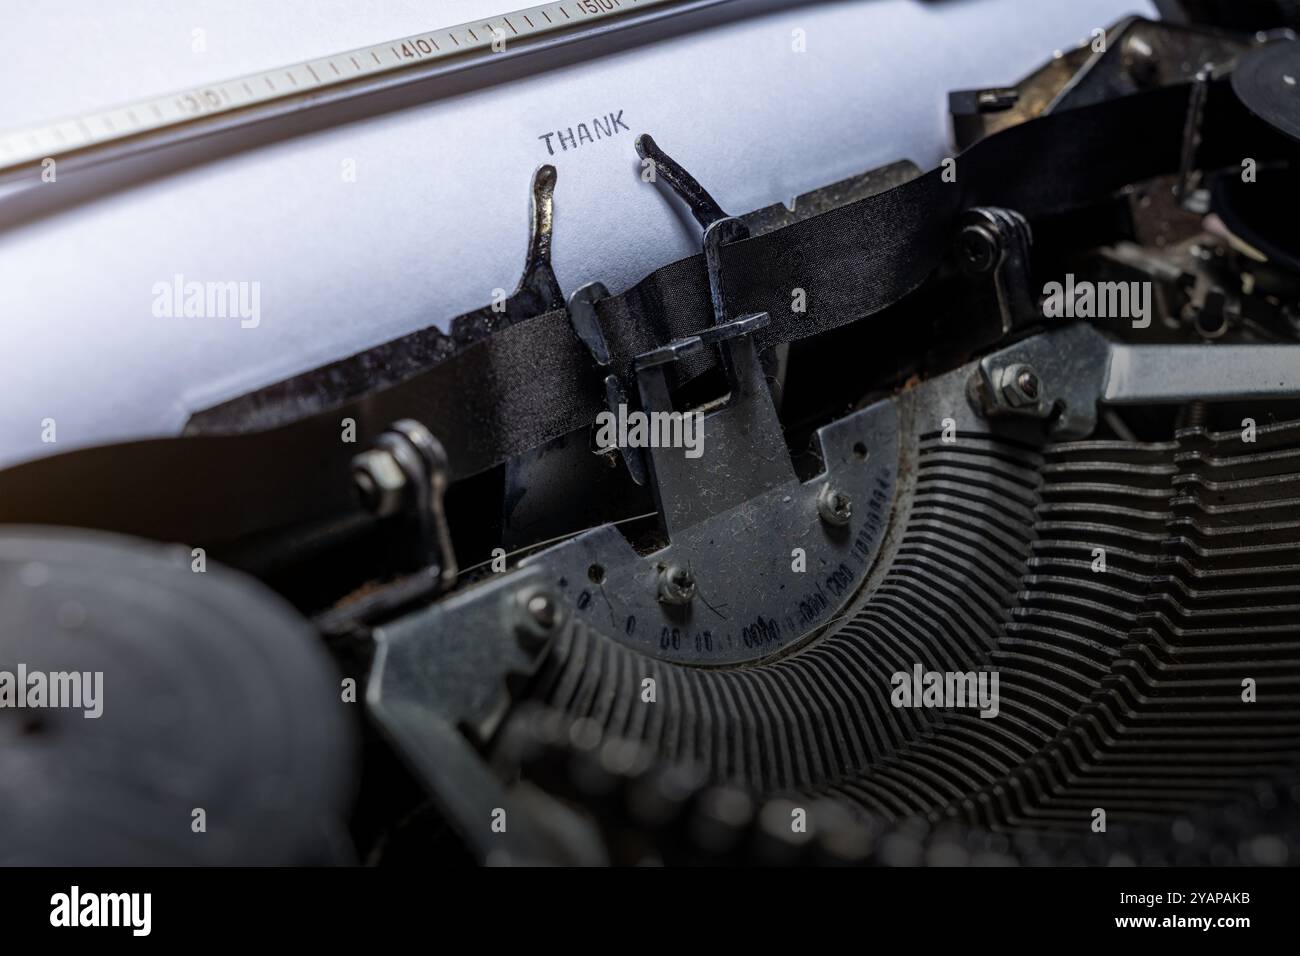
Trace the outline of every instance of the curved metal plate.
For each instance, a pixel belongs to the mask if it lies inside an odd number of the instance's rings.
[[[663,660],[699,664],[730,664],[767,657],[789,647],[834,618],[860,587],[876,557],[892,508],[898,469],[898,416],[893,401],[883,401],[818,430],[826,469],[806,484],[794,479],[674,533],[671,545],[645,557],[637,553],[614,527],[603,526],[525,560],[524,565],[538,567],[581,619],[630,647]],[[661,570],[673,565],[690,570],[696,582],[695,598],[683,606],[667,604],[658,599]],[[832,526],[819,517],[818,496],[828,484],[852,501],[852,514],[846,526]]]

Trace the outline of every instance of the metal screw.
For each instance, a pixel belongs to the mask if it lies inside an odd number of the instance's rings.
[[[377,449],[361,453],[352,460],[353,479],[362,504],[378,517],[386,517],[400,510],[403,492],[407,482],[406,476],[395,456],[387,450]]]
[[[696,583],[692,573],[688,569],[675,565],[670,565],[661,571],[659,581],[659,599],[664,603],[675,605],[684,605],[689,604],[695,595]]]
[[[834,489],[831,485],[827,484],[821,490],[818,495],[817,504],[819,515],[824,522],[833,526],[844,526],[848,524],[852,516],[852,500],[847,495]]]
[[[1013,365],[1003,370],[1001,375],[1002,393],[1008,405],[1013,408],[1030,408],[1038,405],[1042,397],[1043,388],[1041,379],[1033,368],[1027,365]]]
[[[1141,35],[1134,33],[1125,40],[1123,51],[1123,65],[1133,82],[1141,88],[1151,88],[1159,83],[1160,65],[1154,50]]]
[[[1019,102],[1020,94],[1016,88],[995,88],[978,91],[977,103],[980,113],[992,113],[1004,111],[1012,108]]]
[[[986,273],[996,266],[1001,252],[1001,244],[997,237],[984,225],[973,224],[965,227],[960,233],[960,249],[963,267],[970,274]]]
[[[1036,401],[1040,394],[1040,382],[1035,373],[1027,369],[1021,371],[1017,377],[1016,383],[1020,391],[1028,398]]]
[[[559,605],[555,598],[547,589],[540,587],[525,588],[516,597],[518,609],[516,619],[517,628],[524,637],[535,642],[544,642],[556,629],[562,618],[562,613]]]

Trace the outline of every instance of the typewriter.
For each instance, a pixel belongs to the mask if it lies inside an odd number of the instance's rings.
[[[297,44],[286,12],[264,26],[195,25],[170,4],[147,36],[122,23],[82,61],[96,97],[42,90],[0,123],[0,282],[7,334],[0,518],[0,862],[12,864],[694,865],[1290,864],[1300,860],[1300,54],[1296,3],[879,0],[860,4],[565,0],[516,11],[465,2],[459,24],[412,3],[358,32],[332,25]],[[34,69],[63,32],[29,13],[34,38],[6,70]]]

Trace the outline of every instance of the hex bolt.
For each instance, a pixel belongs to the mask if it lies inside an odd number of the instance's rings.
[[[680,606],[688,604],[692,601],[696,591],[696,584],[693,574],[687,569],[677,565],[671,565],[661,570],[659,578],[659,597],[660,601],[667,604]]]
[[[1043,383],[1037,372],[1030,365],[1018,364],[1003,369],[1000,376],[1002,396],[1009,407],[1017,409],[1029,409],[1039,405],[1043,395]]]
[[[355,486],[363,506],[378,517],[387,517],[400,510],[407,478],[395,456],[385,449],[375,449],[358,454],[352,461],[352,473]]]
[[[1017,377],[1016,383],[1021,393],[1031,400],[1037,401],[1040,395],[1040,381],[1035,373],[1029,369],[1023,369]]]
[[[852,516],[852,501],[850,497],[827,484],[821,490],[818,495],[817,502],[818,511],[822,520],[829,525],[841,527],[848,524]]]
[[[537,586],[526,588],[517,594],[516,626],[522,636],[532,643],[543,643],[556,631],[562,619],[562,611],[554,595],[544,587]]]

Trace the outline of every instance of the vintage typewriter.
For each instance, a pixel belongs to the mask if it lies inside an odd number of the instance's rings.
[[[0,860],[7,864],[1037,864],[1282,864],[1300,861],[1300,60],[1295,3],[878,2],[855,4],[565,0],[460,24],[0,136],[0,269],[10,330],[0,523]],[[495,133],[468,120],[446,136],[402,126],[427,103],[472,114],[484,94],[537,107]],[[843,73],[866,46],[909,46],[892,72],[861,64],[886,95]],[[518,261],[518,282],[480,280],[476,255]],[[315,186],[301,143],[323,149],[331,187]],[[695,78],[662,69],[677,56],[717,60]],[[629,70],[639,82],[618,90],[582,70]],[[155,354],[150,336],[219,335]],[[552,82],[602,93],[605,107],[563,98]],[[128,287],[144,317],[133,326],[114,297]],[[975,81],[934,89],[959,60]],[[790,85],[814,119],[781,112]],[[788,170],[842,169],[808,187]],[[422,315],[395,334],[384,314]]]

